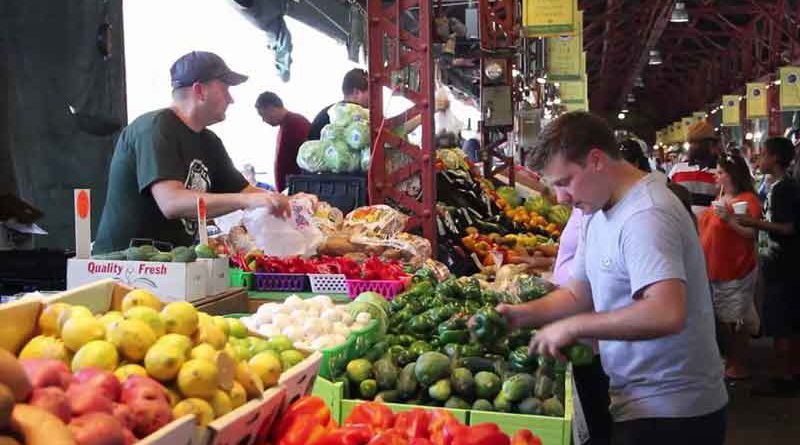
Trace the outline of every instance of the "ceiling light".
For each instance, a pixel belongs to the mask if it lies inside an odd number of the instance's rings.
[[[621,120],[625,119],[626,115],[625,113],[619,113],[617,117]]]
[[[648,64],[651,65],[659,65],[663,62],[659,51],[654,49],[649,51],[649,59]]]
[[[689,21],[689,15],[684,2],[676,2],[676,3],[671,15],[670,22],[677,23],[685,23]]]
[[[635,96],[631,93],[630,92],[627,96],[627,102],[632,103],[636,101]]]
[[[536,82],[541,85],[543,85],[547,83],[547,78],[546,80],[547,75],[545,73],[544,75],[537,77]]]
[[[623,113],[627,113],[630,111],[626,108],[624,108],[620,111]]]
[[[637,76],[634,80],[634,87],[637,87],[642,88],[645,86],[643,80],[641,76]]]
[[[683,147],[683,148],[688,150],[690,147],[690,146],[689,142],[684,142]]]
[[[776,80],[772,83],[775,85],[781,85],[781,80],[779,79],[777,80]]]
[[[553,99],[553,103],[557,105],[561,104],[561,100],[560,97],[557,97]]]
[[[488,64],[484,71],[485,75],[492,81],[498,80],[503,74],[504,70],[500,63],[493,61]]]
[[[753,140],[754,135],[753,134],[752,132],[747,132],[745,135],[745,140],[749,140],[747,141]]]

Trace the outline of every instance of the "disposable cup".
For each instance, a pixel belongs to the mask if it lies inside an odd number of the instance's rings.
[[[737,202],[732,204],[733,208],[735,214],[739,215],[746,214],[748,209],[748,203],[743,201],[741,202]]]

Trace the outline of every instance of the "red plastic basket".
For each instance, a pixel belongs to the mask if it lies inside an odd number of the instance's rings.
[[[292,274],[270,273],[255,273],[255,289],[259,291],[275,291],[298,292],[306,290],[307,276],[304,274]]]
[[[388,300],[391,300],[405,289],[406,283],[402,280],[363,280],[347,279],[347,285],[348,295],[351,299],[355,299],[360,294],[364,292],[375,292],[381,295]]]

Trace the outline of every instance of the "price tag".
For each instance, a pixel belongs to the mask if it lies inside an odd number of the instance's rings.
[[[75,247],[77,259],[88,259],[91,255],[91,198],[89,189],[74,189],[74,211],[75,233]]]
[[[492,250],[490,254],[492,255],[494,261],[495,267],[500,268],[503,264],[503,255],[502,251]]]
[[[207,215],[207,210],[205,200],[200,196],[197,200],[197,214],[198,228],[199,238],[200,244],[208,245]]]

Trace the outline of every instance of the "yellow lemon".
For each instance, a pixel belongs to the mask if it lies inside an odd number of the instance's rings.
[[[241,362],[236,365],[235,381],[241,385],[245,391],[248,398],[260,397],[264,391],[264,385],[261,379],[253,369],[246,363]]]
[[[247,328],[241,320],[232,318],[226,319],[229,326],[229,336],[240,338],[246,338],[249,334]]]
[[[90,310],[83,306],[69,306],[69,307],[60,312],[58,319],[59,335],[63,327],[68,320],[72,318],[85,317],[92,318],[94,317]]]
[[[214,315],[213,320],[214,325],[218,327],[224,334],[227,338],[229,335],[229,325],[225,318],[221,316],[215,316]]]
[[[137,306],[130,309],[124,313],[125,318],[133,320],[139,320],[148,324],[153,331],[157,338],[159,338],[165,335],[166,331],[164,323],[159,314],[159,312],[150,307],[144,306]]]
[[[178,373],[184,363],[185,354],[177,347],[169,344],[155,344],[147,352],[144,360],[145,368],[150,376],[162,382],[172,380]]]
[[[176,419],[189,414],[195,415],[197,420],[198,426],[205,427],[214,419],[215,415],[213,408],[207,401],[199,398],[187,398],[176,404],[173,408],[173,414]]]
[[[93,367],[103,369],[112,372],[117,368],[119,359],[117,351],[114,345],[109,342],[102,340],[95,340],[87,343],[80,348],[73,357],[71,369],[74,373],[85,368]]]
[[[145,368],[139,365],[135,364],[126,364],[119,367],[114,371],[114,374],[122,384],[130,375],[136,375],[144,377],[149,377]]]
[[[243,405],[247,402],[247,395],[245,390],[243,386],[238,382],[234,381],[231,389],[228,394],[232,405],[232,409],[235,409]]]
[[[216,356],[217,352],[210,344],[205,343],[201,343],[196,346],[191,350],[190,355],[190,359],[204,359],[213,362],[216,360]]]
[[[161,312],[161,317],[168,333],[175,333],[190,336],[196,331],[199,323],[198,312],[190,303],[184,302],[174,302],[166,305]]]
[[[105,329],[100,321],[92,317],[76,316],[71,316],[64,324],[61,331],[61,337],[66,347],[73,351],[77,351],[84,345],[91,341],[104,339],[105,335]]]
[[[185,397],[195,397],[207,399],[212,397],[218,386],[218,372],[215,364],[206,360],[194,359],[186,362],[181,368],[178,374],[177,380],[178,388]]]
[[[61,302],[57,302],[46,306],[40,315],[38,321],[38,325],[40,332],[44,335],[53,336],[59,334],[59,318],[62,312],[70,308],[70,305]]]
[[[19,359],[53,359],[61,361],[68,365],[70,364],[70,353],[62,341],[55,337],[40,335],[33,338],[24,346],[19,355]]]
[[[158,311],[162,309],[162,303],[155,295],[148,291],[143,289],[134,289],[126,294],[122,301],[122,312],[125,313],[130,309],[136,306],[146,306]]]
[[[108,332],[109,325],[114,322],[123,320],[125,319],[121,312],[115,311],[110,311],[98,317],[98,319],[103,326]]]
[[[226,414],[230,412],[233,408],[231,399],[228,394],[220,390],[216,390],[214,394],[210,400],[210,403],[216,416],[217,417],[221,417]]]
[[[159,344],[165,344],[177,347],[181,351],[185,357],[188,357],[193,346],[191,339],[184,335],[171,333],[163,336],[158,339],[156,343]]]
[[[118,348],[126,359],[133,362],[137,362],[142,360],[150,347],[156,342],[156,337],[149,325],[142,321],[138,320],[122,320],[110,324],[109,329],[106,336],[108,340]]]
[[[260,378],[263,383],[265,388],[271,387],[277,384],[280,375],[282,371],[282,367],[280,357],[273,351],[266,351],[257,354],[250,359],[248,363],[250,367]]]
[[[205,324],[201,323],[193,336],[194,342],[196,345],[204,343],[211,345],[214,349],[219,350],[224,349],[227,340],[225,335],[222,330],[212,323],[207,323]]]

